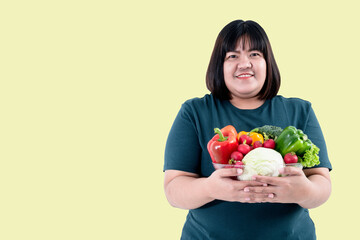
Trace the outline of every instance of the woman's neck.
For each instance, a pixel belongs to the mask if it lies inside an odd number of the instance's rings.
[[[265,100],[261,100],[256,97],[257,98],[250,98],[244,99],[233,97],[230,101],[231,104],[240,109],[254,109],[258,108],[262,105],[264,104]]]

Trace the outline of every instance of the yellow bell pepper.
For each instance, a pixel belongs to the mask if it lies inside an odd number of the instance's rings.
[[[238,142],[240,140],[240,136],[243,135],[247,135],[251,137],[252,138],[252,142],[251,146],[252,145],[257,141],[260,141],[262,144],[264,141],[264,139],[262,134],[254,132],[248,132],[242,131],[238,133],[237,138]]]

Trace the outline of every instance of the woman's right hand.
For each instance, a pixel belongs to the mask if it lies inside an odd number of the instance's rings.
[[[244,191],[244,188],[250,186],[264,186],[264,183],[253,181],[242,181],[231,179],[242,174],[242,170],[237,168],[232,168],[224,169],[226,168],[214,171],[209,177],[201,177],[194,173],[176,170],[166,170],[165,173],[164,184],[165,194],[169,202],[172,206],[184,209],[193,209],[198,208],[216,199],[225,201],[253,203],[258,202],[266,202],[269,196],[268,193],[262,195],[261,192],[248,192]]]
[[[251,193],[243,191],[246,186],[264,186],[264,184],[256,181],[244,181],[234,180],[233,178],[238,176],[242,174],[242,169],[238,168],[223,168],[215,171],[206,179],[206,190],[211,198],[227,201],[235,202],[243,202],[252,203],[256,202],[256,201],[252,200]],[[268,197],[269,193],[264,193],[264,196],[258,194],[257,203],[262,197],[265,202]]]

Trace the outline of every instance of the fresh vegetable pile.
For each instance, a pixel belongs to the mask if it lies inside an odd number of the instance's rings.
[[[320,163],[318,154],[320,149],[314,144],[311,141],[303,131],[292,126],[289,126],[284,129],[276,126],[267,125],[253,129],[249,132],[242,131],[238,133],[231,124],[221,129],[217,128],[213,129],[216,135],[208,142],[207,148],[214,164],[224,164],[236,167],[241,167],[245,166],[243,175],[249,175],[257,174],[271,176],[277,176],[278,172],[276,170],[287,164],[301,163],[302,167],[312,167]]]

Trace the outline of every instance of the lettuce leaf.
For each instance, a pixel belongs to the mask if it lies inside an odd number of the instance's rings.
[[[319,158],[318,154],[320,150],[317,146],[313,144],[311,148],[310,149],[305,151],[304,155],[300,159],[301,164],[305,167],[312,167],[316,165],[320,164]]]

